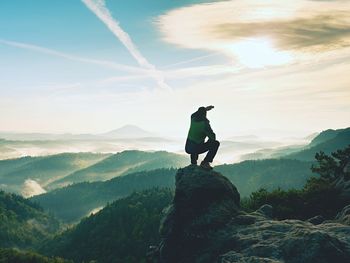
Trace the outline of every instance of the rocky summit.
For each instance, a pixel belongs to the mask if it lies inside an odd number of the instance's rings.
[[[176,187],[174,199],[172,205],[165,209],[163,219],[160,226],[161,242],[153,254],[152,262],[169,263],[230,263],[237,262],[252,263],[269,262],[304,263],[335,263],[350,262],[350,229],[348,217],[349,211],[348,206],[342,210],[334,221],[323,221],[317,220],[313,221],[289,220],[278,221],[273,219],[273,207],[265,205],[253,213],[246,213],[240,209],[240,196],[235,186],[225,177],[215,171],[207,171],[197,166],[189,166],[178,170],[176,177]]]

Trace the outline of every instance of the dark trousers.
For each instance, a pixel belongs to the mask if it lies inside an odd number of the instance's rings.
[[[193,164],[197,163],[198,157],[198,155],[203,153],[208,152],[206,156],[203,161],[206,162],[212,162],[218,150],[220,144],[219,141],[214,140],[210,140],[206,142],[198,144],[190,140],[187,140],[186,143],[185,149],[187,153],[191,155],[191,163]]]

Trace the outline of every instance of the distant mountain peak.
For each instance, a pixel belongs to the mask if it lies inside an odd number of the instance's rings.
[[[127,124],[127,125],[122,126],[117,129],[112,130],[114,131],[119,130],[140,130],[145,131],[145,130],[136,125],[131,124]]]
[[[135,125],[129,124],[127,125],[125,125],[117,129],[112,130],[101,135],[115,138],[137,138],[148,137],[152,137],[156,136],[154,134],[139,127]]]

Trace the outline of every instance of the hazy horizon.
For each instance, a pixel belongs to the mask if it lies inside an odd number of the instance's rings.
[[[218,133],[222,138],[220,139],[227,139],[237,137],[243,137],[256,136],[257,138],[264,139],[273,138],[277,139],[290,138],[298,138],[300,139],[311,135],[317,133],[330,129],[339,129],[348,128],[345,126],[343,127],[328,127],[324,129],[320,130],[315,130],[311,131],[305,130],[294,130],[272,129],[266,128],[258,130],[248,130],[224,131],[218,130],[214,132]],[[148,136],[142,136],[139,138],[146,137],[183,138],[187,136],[188,127],[183,130],[174,131],[171,133],[160,131],[144,129],[144,128],[138,125],[132,124],[126,124],[121,126],[109,129],[110,130],[94,131],[83,131],[79,132],[69,131],[70,130],[60,132],[55,129],[51,131],[31,130],[27,131],[15,130],[0,130],[0,140],[1,138],[1,133],[6,134],[6,133],[13,134],[30,134],[63,135],[99,135],[131,126],[136,127],[151,134]]]

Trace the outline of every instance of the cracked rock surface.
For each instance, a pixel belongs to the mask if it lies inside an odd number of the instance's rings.
[[[240,196],[235,186],[225,177],[215,171],[207,171],[195,166],[189,166],[178,170],[176,177],[176,189],[173,204],[164,211],[164,217],[160,226],[162,240],[158,248],[158,253],[155,262],[168,263],[227,263],[242,262],[246,263],[265,262],[310,263],[314,262],[323,263],[333,262],[346,263],[350,262],[350,227],[348,223],[350,209],[346,206],[338,215],[334,221],[326,221],[315,224],[311,222],[298,220],[288,220],[278,221],[272,219],[273,209],[270,205],[265,205],[253,213],[246,213],[240,209]]]

